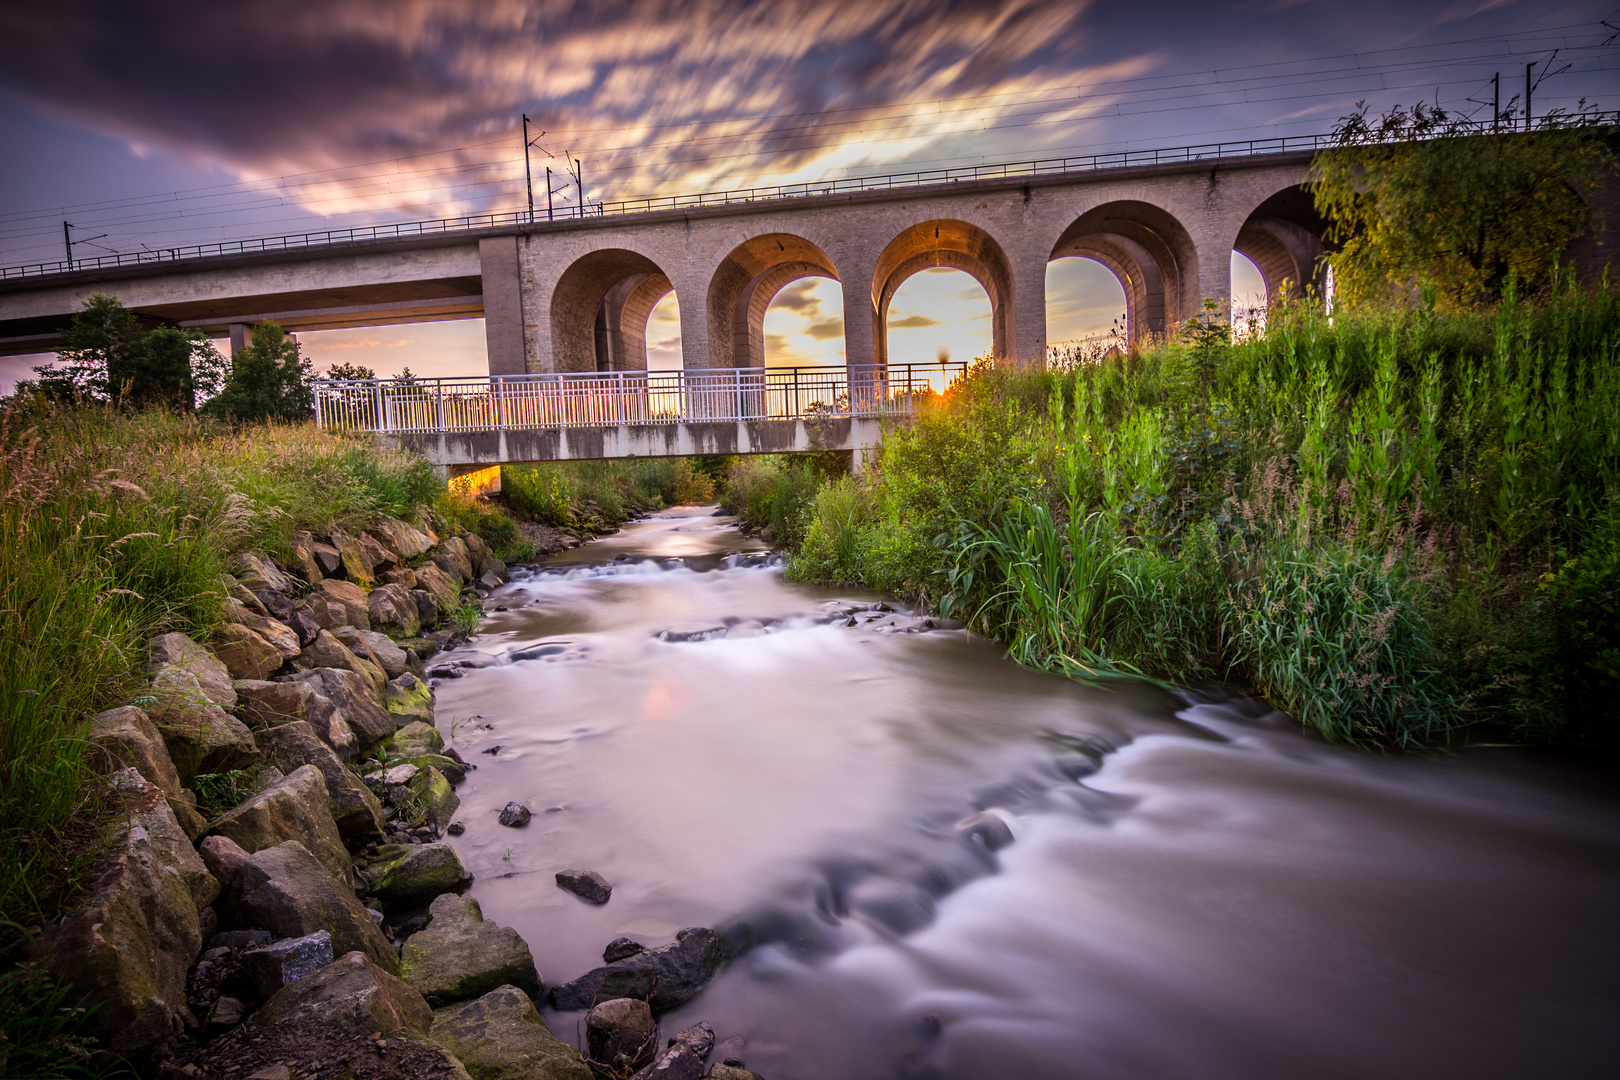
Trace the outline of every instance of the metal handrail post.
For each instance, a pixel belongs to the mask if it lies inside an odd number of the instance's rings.
[[[436,380],[436,431],[442,434],[445,430],[444,414],[443,405],[443,380],[441,378]]]
[[[373,380],[374,384],[376,408],[376,415],[374,430],[381,432],[386,432],[388,428],[385,410],[385,399],[381,380]]]
[[[506,420],[504,396],[504,379],[500,376],[492,376],[491,380],[494,388],[496,404],[498,430],[504,430],[506,426]]]

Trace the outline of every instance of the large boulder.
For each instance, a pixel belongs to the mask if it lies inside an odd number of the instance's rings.
[[[259,736],[268,758],[285,772],[292,772],[303,766],[311,766],[318,770],[326,784],[331,815],[345,844],[357,846],[383,836],[383,811],[379,800],[360,779],[346,769],[335,751],[320,737],[308,722],[296,721],[267,729]]]
[[[295,610],[310,620],[317,628],[330,630],[342,625],[347,625],[346,610],[340,605],[332,604],[323,596],[318,593],[310,593],[296,601]]]
[[[399,728],[389,745],[390,756],[409,759],[431,754],[438,754],[444,748],[444,739],[440,732],[429,723],[416,721]]]
[[[407,785],[416,803],[421,809],[427,821],[441,831],[447,828],[460,804],[460,800],[446,776],[435,767],[429,766],[420,769]]]
[[[289,1022],[312,1021],[367,1035],[393,1033],[402,1030],[425,1034],[433,1023],[433,1014],[420,994],[361,952],[354,951],[277,991],[258,1011],[255,1021],[263,1028]]]
[[[460,537],[452,537],[442,542],[432,556],[432,562],[460,587],[476,577],[472,561],[465,542]]]
[[[405,673],[409,668],[409,661],[403,648],[385,634],[374,631],[356,631],[357,637],[364,645],[372,661],[381,668],[388,679],[394,679]]]
[[[201,835],[206,824],[198,813],[190,793],[185,790],[161,734],[146,714],[135,706],[126,706],[101,712],[93,719],[89,739],[92,749],[92,763],[110,772],[122,767],[134,767],[144,779],[161,789],[184,832],[193,839]]]
[[[229,837],[250,855],[294,839],[316,857],[333,879],[346,884],[352,880],[352,867],[347,850],[330,811],[328,789],[320,771],[314,765],[303,765],[271,786],[228,811],[209,825],[208,834]]]
[[[316,585],[315,594],[323,599],[329,607],[342,611],[343,622],[359,629],[370,629],[369,612],[365,591],[352,581],[340,581],[328,579]]]
[[[430,1037],[457,1057],[475,1080],[592,1080],[592,1073],[575,1050],[551,1034],[526,992],[515,986],[502,986],[475,1000],[438,1009],[434,1013]]]
[[[456,607],[459,602],[461,581],[453,578],[436,565],[419,567],[416,572],[418,589],[425,591],[431,596],[438,612],[442,613]]]
[[[495,573],[505,582],[510,579],[504,562],[496,558],[484,541],[475,533],[470,532],[461,538],[467,550],[472,567],[474,577],[481,577],[489,573]]]
[[[368,613],[372,627],[398,637],[414,637],[420,630],[420,618],[415,601],[408,587],[402,584],[385,584],[377,587],[368,595]]]
[[[257,613],[237,603],[229,602],[227,615],[228,621],[246,626],[260,636],[286,659],[297,656],[301,648],[298,633],[277,616]],[[290,602],[278,594],[267,591],[264,595],[285,605],[284,613],[290,618],[294,610]]]
[[[395,723],[384,708],[371,680],[364,675],[351,670],[332,668],[317,668],[292,676],[296,680],[310,682],[320,687],[323,694],[333,702],[355,738],[360,751],[367,751],[395,731]]]
[[[238,696],[237,715],[253,729],[262,729],[285,723],[306,722],[320,730],[326,727],[336,706],[322,693],[318,683],[291,681],[238,680],[234,685]]]
[[[590,1008],[597,1001],[609,998],[628,997],[646,1000],[656,1014],[671,1010],[691,999],[715,976],[725,959],[723,945],[719,935],[707,928],[689,928],[679,932],[675,943],[636,954],[595,969],[573,982],[552,987],[549,1002],[560,1011],[576,1011]]]
[[[414,673],[407,672],[385,685],[383,698],[386,710],[397,723],[408,726],[415,722],[431,725],[434,719],[434,691]]]
[[[415,570],[409,567],[399,567],[380,574],[379,581],[384,584],[401,584],[410,589],[418,588]]]
[[[91,1020],[111,1051],[140,1057],[175,1035],[184,1018],[186,975],[202,944],[198,912],[216,896],[219,886],[198,857],[170,809],[163,791],[131,767],[110,776],[108,796],[128,818],[128,826],[109,858],[98,864],[87,904],[61,925],[53,940],[51,961],[56,977],[99,1006]]]
[[[318,584],[325,576],[315,556],[315,542],[310,532],[301,530],[293,532],[289,545],[292,557],[290,569],[310,585]]]
[[[372,568],[374,577],[399,565],[398,556],[385,545],[369,534],[362,534],[356,538]]]
[[[704,1064],[713,1049],[715,1038],[712,1027],[705,1021],[682,1031],[670,1040],[667,1048],[659,1054],[656,1061],[635,1075],[634,1080],[701,1080],[704,1074]]]
[[[238,959],[242,969],[253,982],[261,1000],[269,998],[282,988],[332,963],[334,959],[330,934],[323,929],[313,934],[297,938],[284,938],[244,951]]]
[[[586,1037],[589,1056],[592,1061],[605,1066],[615,1075],[622,1075],[649,1062],[657,1051],[658,1029],[647,1004],[639,999],[617,998],[596,1004],[586,1016]]]
[[[212,703],[228,709],[237,704],[228,668],[203,646],[182,634],[175,632],[157,636],[150,641],[148,648],[148,671],[154,675],[171,668],[170,681],[194,692]]]
[[[349,887],[339,884],[307,849],[294,840],[251,854],[239,870],[232,891],[225,904],[234,926],[265,929],[284,937],[303,937],[325,928],[330,933],[335,954],[362,951],[388,973],[398,973],[398,954]]]
[[[250,731],[208,695],[215,694],[235,705],[236,694],[227,681],[223,691],[213,686],[206,692],[194,673],[186,668],[166,663],[153,675],[150,696],[154,699],[147,712],[161,734],[182,783],[189,785],[196,775],[222,773],[249,766],[258,760],[258,750]]]
[[[528,946],[516,931],[484,920],[477,900],[448,893],[435,898],[430,907],[431,922],[427,928],[409,937],[401,953],[401,977],[436,1007],[481,996],[503,985],[516,985],[532,997],[540,994],[540,977]]]
[[[234,568],[234,575],[241,584],[250,591],[256,593],[262,590],[271,590],[283,593],[293,592],[294,585],[271,561],[252,554],[248,554],[241,557]]]
[[[353,647],[361,642],[360,632],[345,624],[332,631],[321,630],[316,637],[292,663],[293,671],[299,672],[322,668],[333,668],[352,671],[363,676],[372,683],[380,696],[387,678],[381,666],[373,663]],[[353,643],[343,641],[348,635],[353,637]]]
[[[425,905],[442,895],[464,887],[471,879],[453,849],[445,843],[391,844],[378,847],[370,858],[365,872],[373,894],[394,907],[411,907]]]
[[[312,554],[319,568],[325,577],[331,577],[342,573],[342,559],[341,554],[336,547],[326,542],[317,540],[311,546]]]
[[[214,639],[215,653],[226,666],[234,679],[264,680],[281,668],[288,657],[253,629],[240,623],[227,623],[216,632]],[[292,638],[296,645],[296,634]]]
[[[393,519],[386,519],[369,530],[370,534],[384,546],[391,550],[400,561],[406,561],[427,553],[431,549],[433,542],[424,534],[406,523]]]

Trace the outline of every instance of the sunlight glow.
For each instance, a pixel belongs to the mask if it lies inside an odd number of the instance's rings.
[[[887,317],[888,353],[890,363],[936,363],[943,357],[955,360],[967,360],[990,355],[992,347],[991,309],[988,296],[976,280],[962,271],[934,266],[909,277],[894,294]]]

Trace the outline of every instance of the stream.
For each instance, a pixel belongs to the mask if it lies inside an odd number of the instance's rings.
[[[780,562],[709,507],[675,507],[525,572],[490,597],[479,636],[433,663],[460,661],[465,675],[438,685],[438,727],[475,769],[459,789],[465,834],[453,839],[486,917],[523,934],[549,987],[599,966],[604,945],[622,935],[656,947],[687,926],[711,926],[752,945],[700,995],[661,1020],[665,1035],[706,1019],[722,1046],[769,1080],[1129,1078],[1612,1077],[1620,1050],[1620,803],[1613,764],[1504,747],[1433,756],[1380,757],[1331,747],[1255,701],[1194,702],[1136,683],[1097,689],[1017,667],[989,642],[885,606],[880,595],[788,584]],[[609,903],[594,907],[554,884],[559,869],[596,869],[614,885]],[[583,1041],[583,1013],[544,1014],[564,1041]],[[535,811],[523,830],[496,823],[508,800]]]

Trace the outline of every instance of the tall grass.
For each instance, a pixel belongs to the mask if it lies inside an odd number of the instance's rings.
[[[503,501],[515,512],[531,520],[556,527],[614,528],[637,514],[677,504],[707,503],[716,499],[715,479],[701,468],[702,462],[683,457],[610,462],[578,462],[543,465],[505,466],[502,470]]]
[[[805,580],[862,581],[965,616],[1024,662],[1089,677],[1135,671],[1174,681],[1223,680],[1247,683],[1304,722],[1345,743],[1406,748],[1448,741],[1470,725],[1491,722],[1529,739],[1610,738],[1620,677],[1620,507],[1620,299],[1608,288],[1584,292],[1564,283],[1533,305],[1510,295],[1495,310],[1442,316],[1429,309],[1326,315],[1304,305],[1271,311],[1266,330],[1226,348],[1213,366],[1174,342],[1121,356],[1022,371],[979,365],[940,404],[891,433],[867,477],[823,485],[802,513],[807,526],[790,573]]]
[[[222,576],[236,553],[249,548],[284,553],[293,530],[361,529],[384,515],[412,517],[444,490],[423,459],[308,426],[255,426],[233,429],[159,411],[130,414],[111,407],[66,408],[28,397],[0,403],[0,641],[0,868],[0,909],[16,924],[37,926],[62,908],[92,850],[97,815],[83,741],[90,717],[102,709],[128,701],[143,674],[145,644],[156,633],[177,630],[206,640],[224,617]]]

